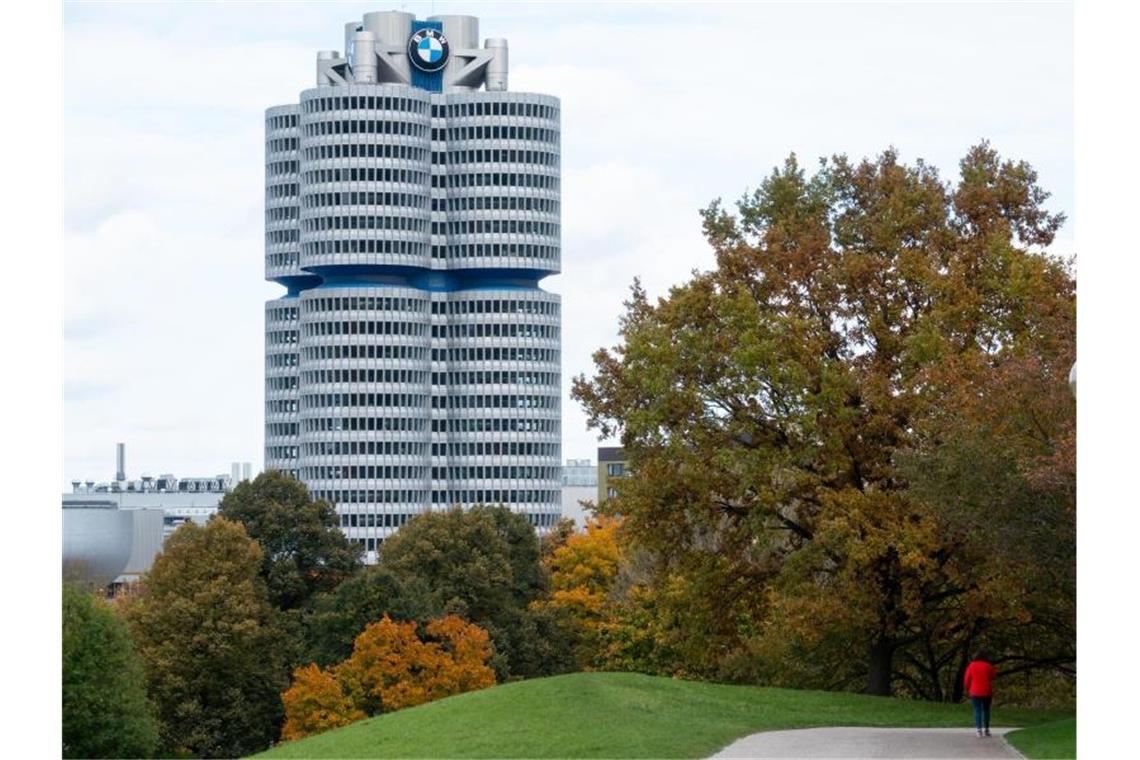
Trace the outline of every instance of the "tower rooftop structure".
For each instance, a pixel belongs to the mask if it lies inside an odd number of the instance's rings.
[[[502,38],[480,40],[477,18],[449,14],[418,21],[413,14],[387,10],[346,24],[344,51],[322,50],[316,54],[316,86],[301,92],[297,102],[266,110],[265,278],[283,286],[285,294],[266,303],[265,463],[305,481],[314,495],[335,504],[343,530],[373,556],[382,541],[417,513],[459,505],[507,504],[542,531],[557,523],[560,499],[560,300],[539,282],[560,270],[560,103],[554,96],[508,91],[508,45]]]

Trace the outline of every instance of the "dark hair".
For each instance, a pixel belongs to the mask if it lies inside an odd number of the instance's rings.
[[[975,654],[973,659],[977,661],[981,661],[990,662],[990,658],[985,650],[978,650]]]

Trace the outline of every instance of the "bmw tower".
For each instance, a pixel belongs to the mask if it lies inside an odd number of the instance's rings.
[[[560,509],[560,298],[540,288],[541,279],[560,271],[560,104],[554,96],[508,91],[508,47],[505,39],[480,40],[476,17],[446,15],[417,20],[410,12],[371,12],[345,26],[344,51],[317,52],[315,87],[301,91],[298,103],[268,108],[265,120],[265,277],[286,291],[265,308],[265,466],[299,477],[314,495],[335,504],[342,530],[373,560],[383,540],[416,514],[458,506],[506,504],[543,532],[557,521]]]

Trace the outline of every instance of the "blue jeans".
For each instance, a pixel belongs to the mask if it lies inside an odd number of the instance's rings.
[[[984,727],[987,731],[990,726],[990,712],[992,696],[987,696],[983,697],[970,697],[972,703],[976,728],[980,730]]]

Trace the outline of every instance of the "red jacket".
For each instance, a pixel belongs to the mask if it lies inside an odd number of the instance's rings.
[[[992,681],[997,675],[995,667],[991,664],[983,660],[974,660],[967,666],[964,676],[964,687],[969,697],[985,697],[992,696]]]

